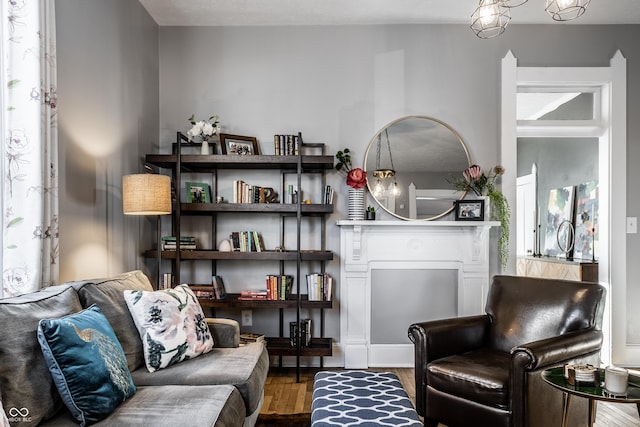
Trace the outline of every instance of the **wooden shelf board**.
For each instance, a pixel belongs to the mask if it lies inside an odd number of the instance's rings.
[[[250,252],[224,252],[213,250],[181,250],[181,260],[253,260],[276,261],[295,261],[298,254],[294,251],[286,251],[282,252],[276,251]],[[312,261],[333,260],[333,253],[329,251],[306,251],[304,250],[300,252],[302,261]],[[164,250],[161,255],[163,259],[176,259],[176,252]],[[150,258],[157,258],[157,250],[149,250],[145,252],[145,257]]]
[[[181,165],[184,170],[199,171],[209,171],[212,169],[267,169],[294,170],[297,168],[298,156],[257,155],[251,156],[219,155],[206,155],[190,154],[181,156]],[[333,156],[327,155],[301,155],[302,167],[305,172],[322,171],[328,170],[333,168],[334,160]],[[178,157],[174,154],[150,154],[145,157],[146,162],[164,168],[173,168]]]
[[[332,356],[332,338],[312,338],[310,347],[300,347],[300,356],[310,356],[314,357],[323,356]],[[297,348],[291,346],[289,338],[266,337],[268,351],[270,355],[279,356],[297,356]]]
[[[207,215],[213,213],[235,212],[272,213],[285,213],[295,214],[297,211],[297,205],[293,204],[275,203],[181,203],[180,206],[182,215]],[[310,214],[333,213],[333,205],[325,204],[301,204],[301,212],[304,214]]]
[[[282,300],[239,300],[238,298],[241,294],[234,293],[232,294],[227,294],[226,298],[222,300],[218,300],[205,298],[200,298],[199,301],[202,307],[237,308],[296,308],[298,302],[294,299]],[[309,301],[308,296],[303,294],[301,297],[301,308],[320,309],[328,309],[332,308],[332,301]]]

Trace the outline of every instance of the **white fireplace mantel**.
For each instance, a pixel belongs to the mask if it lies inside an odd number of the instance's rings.
[[[360,369],[377,366],[413,366],[413,349],[411,345],[372,345],[370,341],[371,291],[371,270],[382,266],[386,269],[409,269],[413,268],[458,270],[457,297],[458,317],[482,313],[489,284],[489,236],[491,227],[499,226],[499,222],[453,221],[362,221],[344,220],[337,223],[340,228],[341,242],[340,305],[341,333],[341,343],[345,368]],[[397,304],[397,309],[402,310],[401,304]]]

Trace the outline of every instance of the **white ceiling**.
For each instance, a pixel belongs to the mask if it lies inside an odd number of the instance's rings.
[[[138,0],[160,26],[207,26],[302,25],[341,25],[446,23],[469,24],[471,15],[478,4],[478,0]],[[640,24],[640,0],[592,0],[585,14],[568,24]],[[562,25],[568,23],[556,23],[544,12],[545,0],[530,0],[523,5],[513,9],[511,24],[540,24],[544,23]]]

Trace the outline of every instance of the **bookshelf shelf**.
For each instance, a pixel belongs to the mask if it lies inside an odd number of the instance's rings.
[[[147,164],[170,170],[174,187],[174,202],[172,208],[172,236],[183,239],[182,223],[183,217],[206,217],[212,219],[206,230],[210,235],[205,242],[199,241],[197,249],[175,251],[158,249],[144,251],[147,258],[158,258],[170,261],[174,284],[181,283],[181,265],[183,261],[190,261],[188,268],[192,270],[208,264],[212,275],[218,275],[218,267],[237,269],[247,268],[247,262],[272,262],[277,265],[278,275],[294,276],[294,291],[288,300],[241,300],[238,293],[228,293],[225,299],[199,298],[200,304],[214,315],[217,310],[265,309],[279,312],[276,321],[279,326],[279,337],[267,338],[267,347],[271,356],[296,356],[297,376],[299,380],[300,357],[320,357],[320,366],[323,366],[323,357],[332,355],[332,339],[324,336],[324,310],[333,308],[332,301],[310,301],[301,289],[307,290],[306,276],[301,271],[301,264],[311,262],[310,267],[319,268],[320,273],[325,273],[325,264],[333,259],[333,252],[326,250],[326,217],[334,211],[333,204],[314,203],[306,204],[299,197],[295,203],[281,203],[292,199],[284,197],[285,183],[297,182],[297,188],[301,188],[302,179],[306,174],[305,185],[311,185],[309,193],[316,201],[325,201],[327,196],[326,173],[334,169],[334,157],[324,153],[324,144],[307,144],[302,142],[302,136],[298,133],[299,149],[296,155],[207,155],[182,153],[192,145],[184,135],[178,132],[171,154],[149,154],[144,157]],[[252,171],[263,171],[263,175],[279,174],[281,184],[278,193],[281,199],[278,203],[186,203],[183,186],[194,174],[211,176],[206,185],[212,190],[211,202],[215,202],[220,182],[228,189],[234,175],[243,175],[234,171]],[[218,235],[218,229],[235,214],[256,215],[250,222],[253,229],[259,231],[261,218],[268,214],[280,217],[280,241],[268,250],[259,252],[219,251],[214,249],[225,236]],[[319,335],[314,337],[308,347],[292,347],[284,329],[285,317],[294,318],[300,331],[302,308],[307,316],[313,316],[311,312],[319,313]],[[301,224],[306,221],[314,221],[309,223],[320,236],[315,249],[301,249]],[[273,247],[285,247],[289,250],[275,251]],[[193,218],[200,225],[203,220]],[[191,284],[198,288],[206,285]],[[234,194],[241,192],[234,188]]]

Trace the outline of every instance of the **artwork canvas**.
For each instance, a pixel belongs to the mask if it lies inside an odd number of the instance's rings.
[[[568,186],[561,188],[550,190],[545,235],[545,255],[550,256],[566,256],[571,257],[571,251],[565,253],[565,250],[572,247],[573,233],[569,232],[571,227],[566,226],[565,220],[572,224],[574,201],[574,186]],[[559,241],[562,247],[559,245]]]
[[[575,239],[574,258],[586,260],[594,260],[597,252],[598,238],[598,222],[599,192],[598,181],[591,181],[577,186],[576,191]]]

